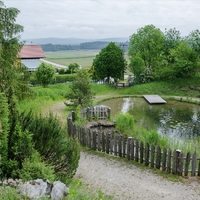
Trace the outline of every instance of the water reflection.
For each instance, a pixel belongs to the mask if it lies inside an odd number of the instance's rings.
[[[134,117],[135,123],[139,126],[144,127],[150,130],[151,129],[157,130],[161,134],[167,134],[171,137],[177,137],[192,138],[196,136],[200,136],[200,106],[192,104],[181,102],[173,101],[169,101],[165,104],[150,105],[142,98],[120,98],[108,100],[103,102],[104,105],[111,107],[111,112],[112,116],[117,115],[120,111],[124,113],[129,112]]]

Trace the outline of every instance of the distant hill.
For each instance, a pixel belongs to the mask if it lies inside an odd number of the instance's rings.
[[[25,39],[25,42],[29,44],[31,43],[36,44],[52,44],[69,45],[78,45],[82,43],[91,42],[99,41],[104,42],[115,42],[119,43],[122,42],[126,42],[130,39],[126,38],[112,38],[96,39],[89,39],[73,38],[38,38],[36,39]]]

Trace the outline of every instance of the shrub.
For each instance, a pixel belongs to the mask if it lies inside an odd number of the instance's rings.
[[[38,178],[46,180],[48,179],[49,180],[52,182],[55,180],[55,176],[54,172],[53,167],[48,165],[44,162],[41,161],[41,157],[39,153],[37,152],[35,152],[30,158],[26,158],[23,163],[23,167],[19,172],[19,176],[23,181],[27,181],[36,179]]]
[[[134,127],[134,120],[133,118],[129,113],[125,113],[125,114],[121,112],[121,113],[116,116],[116,129],[120,132],[128,136],[133,131]]]
[[[55,83],[63,83],[70,82],[74,80],[75,80],[76,74],[56,74],[55,77]]]
[[[41,115],[34,115],[31,111],[27,114],[23,113],[20,118],[21,123],[23,127],[23,130],[29,130],[33,135],[33,140],[35,144],[35,148],[40,154],[44,159],[47,164],[54,166],[55,174],[61,176],[65,176],[66,178],[70,178],[74,175],[76,170],[78,166],[78,162],[80,157],[80,148],[77,140],[70,138],[67,133],[67,128],[61,126],[59,119],[51,114],[51,113],[45,117]]]

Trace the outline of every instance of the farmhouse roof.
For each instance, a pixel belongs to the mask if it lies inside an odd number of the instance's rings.
[[[32,44],[30,45],[24,45],[19,53],[19,57],[22,59],[32,59],[41,58],[45,58],[45,56],[44,52],[41,47],[41,45],[38,45]]]

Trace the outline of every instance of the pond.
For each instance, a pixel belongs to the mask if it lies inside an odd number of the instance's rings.
[[[190,139],[200,135],[200,105],[191,104],[177,101],[169,101],[165,104],[150,104],[143,98],[132,97],[130,98],[120,98],[107,100],[101,103],[111,108],[111,116],[113,117],[120,112],[126,113],[127,112],[133,115],[134,120],[136,125],[140,127],[143,127],[149,130],[156,130],[159,134],[168,135],[171,137],[181,138],[183,139],[188,138]]]

